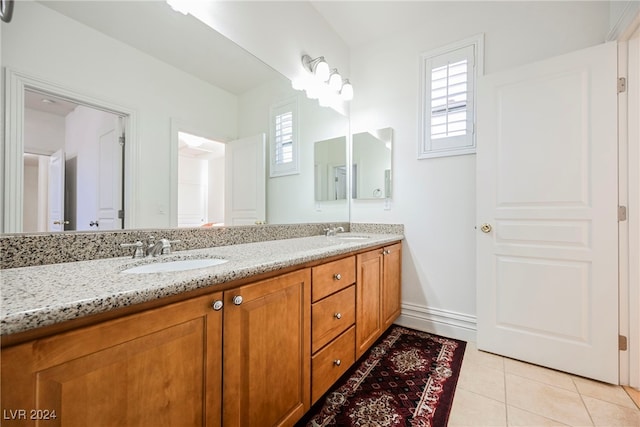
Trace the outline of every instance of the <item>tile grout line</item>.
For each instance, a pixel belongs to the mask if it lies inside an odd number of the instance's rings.
[[[590,419],[592,426],[596,425],[594,421],[590,411],[585,402],[582,394],[580,390],[573,377],[571,377],[571,381],[572,381],[577,391],[581,401]]]
[[[507,392],[506,370],[506,369],[504,356],[501,360],[502,364],[503,379],[504,389],[504,399],[505,421],[505,425],[508,427],[509,425],[508,401]]]

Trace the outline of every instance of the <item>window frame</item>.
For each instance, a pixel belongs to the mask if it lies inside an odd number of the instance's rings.
[[[269,152],[270,162],[269,177],[275,177],[286,176],[300,173],[299,164],[299,142],[298,101],[297,97],[292,97],[270,106],[269,127],[270,125]],[[277,116],[287,112],[292,112],[292,143],[291,147],[292,151],[292,161],[285,163],[276,163],[277,156],[276,129],[275,121]]]
[[[418,141],[418,159],[422,159],[469,154],[476,154],[476,140],[477,80],[483,73],[483,66],[484,34],[479,34],[474,36],[443,46],[420,55],[420,106],[419,111],[420,131]],[[467,78],[467,83],[470,87],[468,94],[466,111],[471,132],[461,136],[451,136],[435,139],[431,139],[431,84],[432,80],[431,73],[433,69],[439,67],[434,62],[457,57],[472,61]],[[471,55],[464,55],[464,49],[471,49]]]

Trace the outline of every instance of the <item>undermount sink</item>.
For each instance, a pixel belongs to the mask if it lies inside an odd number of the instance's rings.
[[[207,259],[195,259],[179,260],[167,262],[160,262],[141,265],[123,270],[122,273],[129,274],[136,274],[159,273],[184,271],[209,267],[219,265],[227,262],[227,260],[221,259],[205,258]]]
[[[343,240],[365,240],[370,238],[369,236],[357,235],[351,235],[345,234],[347,235],[341,235],[340,234],[336,235],[337,238]]]

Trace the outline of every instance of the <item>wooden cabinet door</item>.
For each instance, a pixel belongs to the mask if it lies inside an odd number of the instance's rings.
[[[225,292],[224,324],[223,379],[223,417],[225,426],[291,426],[310,408],[310,305],[310,269],[304,269]]]
[[[39,425],[72,427],[101,426],[221,426],[220,406],[221,398],[221,330],[222,313],[211,309],[210,303],[223,295],[219,293],[148,311],[8,348],[2,350],[2,408],[5,415],[2,425]],[[26,409],[26,420],[15,410]],[[50,420],[42,420],[47,414]]]
[[[360,357],[382,333],[383,327],[381,320],[381,289],[383,278],[383,259],[382,250],[376,250],[357,255],[356,263],[357,267],[356,296],[356,359]]]
[[[402,245],[400,243],[384,248],[383,264],[384,278],[382,286],[382,316],[383,330],[385,330],[397,319],[400,314],[401,308],[401,251]]]

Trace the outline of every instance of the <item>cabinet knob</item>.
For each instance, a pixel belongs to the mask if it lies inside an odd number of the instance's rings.
[[[337,360],[333,360],[335,361],[333,362],[335,366],[340,366],[341,364],[341,360],[339,359],[335,359]]]
[[[341,313],[337,312],[339,313],[335,313],[334,316],[335,318],[339,320],[339,318],[340,320],[342,316]]]
[[[337,280],[341,280],[342,277],[340,273],[336,273],[335,275],[334,273],[334,279]]]
[[[243,301],[243,297],[239,295],[237,295],[233,297],[233,304],[237,305],[241,305]]]
[[[383,255],[387,255],[391,253],[390,250],[384,249],[382,252]]]
[[[217,300],[212,303],[212,309],[216,311],[218,311],[222,309],[223,307],[223,301],[219,300]]]

